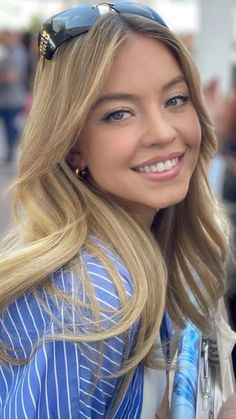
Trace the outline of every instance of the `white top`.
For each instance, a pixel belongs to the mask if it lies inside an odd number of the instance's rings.
[[[150,368],[144,367],[144,381],[143,402],[141,415],[141,419],[154,419],[157,411],[160,406],[166,390],[166,371],[162,370],[155,370]]]
[[[159,370],[146,367],[144,369],[144,381],[143,398],[143,402],[141,414],[141,419],[154,419],[157,411],[160,406],[164,396],[166,389],[167,385],[166,372],[165,370]],[[156,344],[158,348],[159,346],[158,354],[160,358],[163,358],[163,353],[161,347],[161,341],[158,333],[156,340]]]

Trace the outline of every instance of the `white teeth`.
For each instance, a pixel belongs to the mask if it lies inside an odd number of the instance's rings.
[[[167,171],[171,169],[177,165],[179,161],[179,157],[169,160],[164,161],[166,162],[158,162],[157,164],[149,166],[145,166],[143,167],[141,166],[136,169],[137,171],[141,172],[150,173],[154,173],[158,172],[160,173],[164,171]]]
[[[165,170],[168,170],[172,168],[173,166],[173,164],[171,160],[167,160],[164,164],[165,168]]]
[[[163,162],[159,162],[161,163],[157,163],[156,168],[157,166],[157,172],[163,172],[165,170],[165,166]]]

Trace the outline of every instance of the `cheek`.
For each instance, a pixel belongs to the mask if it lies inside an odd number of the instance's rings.
[[[79,146],[81,154],[82,157],[87,167],[88,166],[93,165],[95,162],[99,163],[102,158],[103,158],[104,154],[101,145],[99,145],[99,138],[98,138],[89,130],[83,130],[79,139]]]
[[[198,124],[198,129],[195,131],[197,131],[196,134],[196,145],[198,154],[199,154],[202,140],[202,132],[201,127],[199,122]]]
[[[102,165],[108,167],[112,166],[120,168],[127,165],[130,165],[130,161],[132,160],[136,150],[137,144],[136,138],[130,131],[126,130],[122,130],[122,133],[117,131],[113,131],[107,132],[104,129],[101,133],[98,129],[96,133],[95,132],[86,135],[87,141],[84,141],[84,136],[83,139],[81,151],[88,165],[94,166],[94,168]]]
[[[193,113],[192,118],[189,118],[189,123],[188,128],[190,143],[189,145],[196,149],[197,152],[200,148],[202,136],[202,132],[200,122],[197,114],[194,111],[194,115]]]

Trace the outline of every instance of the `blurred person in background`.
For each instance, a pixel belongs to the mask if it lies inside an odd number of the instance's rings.
[[[26,81],[28,65],[28,58],[27,53],[17,34],[7,30],[3,30],[0,34],[1,53],[0,62],[0,119],[2,120],[5,133],[6,143],[6,154],[4,162],[9,162],[13,161],[15,148],[21,129],[19,121],[19,116],[23,111],[26,103],[27,95],[27,90]]]
[[[223,96],[220,90],[220,79],[212,79],[209,84],[205,86],[204,93],[207,103],[212,115],[215,125],[219,142],[218,147],[218,153],[211,162],[209,173],[209,182],[214,193],[223,201],[227,208],[231,222],[231,226],[233,231],[232,237],[232,262],[229,266],[228,273],[228,281],[229,287],[226,300],[229,316],[229,320],[233,329],[236,330],[236,268],[234,260],[236,257],[236,171],[236,88],[233,88],[230,94]],[[236,375],[236,346],[233,351],[233,363],[235,375]]]
[[[223,151],[227,162],[227,167],[225,176],[225,180],[223,190],[223,197],[227,202],[231,203],[236,204],[236,89],[235,87],[232,93],[226,100],[223,109],[221,120],[221,128],[220,135],[223,147]],[[234,225],[236,226],[236,213],[233,217],[234,221]]]
[[[37,65],[39,56],[38,53],[38,36],[34,33],[27,31],[26,31],[22,33],[21,38],[22,43],[24,46],[27,52],[28,56],[28,62],[26,78],[25,83],[26,83],[27,91],[32,92],[33,88],[34,79]]]
[[[213,120],[218,137],[218,150],[214,158],[210,161],[209,170],[209,183],[214,194],[220,199],[222,199],[223,190],[226,168],[226,159],[224,155],[222,142],[220,133],[222,129],[222,122],[221,124],[223,106],[225,99],[222,94],[220,88],[220,82],[219,78],[213,78],[209,83],[204,86],[204,95]]]
[[[32,94],[34,81],[36,70],[37,65],[39,57],[38,50],[38,34],[27,31],[21,34],[21,39],[22,43],[25,47],[27,53],[28,59],[27,71],[25,79],[25,84],[28,92],[24,110],[24,114],[22,116],[23,125],[26,120],[31,109],[32,103]]]
[[[235,87],[231,94],[225,101],[221,117],[221,127],[220,134],[224,156],[225,157],[226,167],[222,193],[222,197],[227,206],[232,225],[233,233],[233,241],[232,246],[233,258],[236,259],[236,89]],[[233,262],[228,271],[229,281],[228,304],[231,323],[235,331],[236,329],[236,269],[235,262]],[[233,352],[233,362],[235,374],[236,374],[236,346]]]

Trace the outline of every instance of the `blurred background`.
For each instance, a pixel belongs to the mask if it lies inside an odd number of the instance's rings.
[[[209,167],[209,179],[212,190],[226,206],[232,223],[232,230],[234,237],[233,252],[235,256],[236,200],[236,0],[145,0],[160,13],[170,28],[178,34],[189,49],[196,61],[200,71],[206,99],[214,121],[219,140],[219,151]],[[0,0],[0,238],[3,237],[11,222],[11,192],[6,192],[16,175],[17,169],[17,146],[32,103],[32,87],[38,58],[37,37],[41,22],[48,17],[62,10],[79,4],[79,0]],[[230,317],[232,326],[236,330],[236,276],[235,269],[232,264],[229,270],[230,289],[228,295]]]

